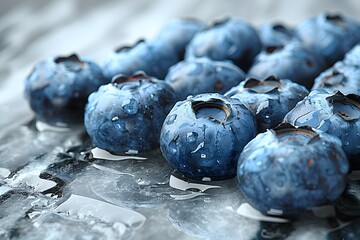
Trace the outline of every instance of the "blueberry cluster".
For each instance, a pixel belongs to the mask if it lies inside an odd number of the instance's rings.
[[[280,23],[271,23],[263,25],[257,29],[242,19],[231,17],[210,25],[195,19],[175,19],[163,27],[152,39],[142,40],[130,47],[122,47],[116,50],[99,66],[86,58],[73,55],[66,57],[54,57],[39,63],[25,81],[26,96],[39,121],[58,126],[67,126],[84,123],[87,132],[94,145],[113,154],[134,153],[159,148],[170,165],[187,177],[198,180],[222,180],[237,177],[240,190],[252,205],[264,214],[294,216],[317,207],[334,203],[344,191],[349,170],[360,169],[360,48],[360,24],[354,20],[339,14],[322,13],[306,20],[293,28]]]

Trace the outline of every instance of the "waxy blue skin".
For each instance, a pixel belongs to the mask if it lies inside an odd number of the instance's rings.
[[[312,87],[314,80],[325,68],[325,64],[322,58],[303,46],[300,42],[294,41],[282,46],[267,47],[257,56],[253,65],[249,71],[247,76],[262,79],[272,75],[273,75],[281,79],[287,79],[305,86],[308,90]]]
[[[306,88],[289,80],[276,78],[272,76],[262,81],[253,78],[249,78],[242,82],[237,86],[228,91],[225,95],[226,96],[239,99],[255,116],[260,131],[264,131],[267,129],[272,128],[281,123],[285,115],[301,100],[309,93]]]
[[[312,90],[319,89],[324,89],[329,92],[333,92],[340,91],[344,94],[350,94],[352,93],[360,95],[360,68],[353,65],[347,65],[342,62],[337,62],[334,66],[328,69],[319,75],[315,80]],[[360,66],[360,61],[359,64]]]
[[[134,74],[139,71],[145,72],[148,76],[152,76],[159,79],[164,79],[170,66],[175,65],[179,60],[175,50],[166,46],[163,46],[158,43],[154,42],[149,43],[145,41],[141,40],[131,47],[123,47],[117,50],[110,55],[105,61],[102,66],[103,72],[106,78],[111,80],[115,76],[119,74],[127,76]]]
[[[93,62],[86,58],[75,55],[71,55],[67,57],[52,57],[38,63],[34,67],[32,71],[25,81],[25,94],[30,106],[36,115],[36,119],[51,125],[62,126],[76,125],[83,123],[84,109],[89,95],[101,85],[108,83],[102,73],[100,68]]]
[[[114,78],[120,83],[113,83],[100,87],[98,91],[90,95],[85,114],[85,124],[86,130],[95,145],[114,154],[122,154],[130,150],[136,150],[141,152],[155,148],[159,146],[159,140],[160,132],[163,121],[175,102],[175,95],[171,87],[163,81],[148,77],[142,74],[138,74],[128,78],[124,77]]]
[[[235,18],[229,18],[221,22],[216,23],[211,27],[195,35],[187,47],[185,55],[185,58],[207,57],[213,60],[221,61],[226,60],[231,60],[235,65],[239,66],[242,70],[247,71],[250,67],[255,57],[261,50],[261,42],[255,29],[245,21]]]
[[[208,177],[212,180],[220,180],[235,177],[237,160],[243,148],[257,133],[257,128],[255,120],[252,114],[239,100],[228,98],[216,93],[211,94],[202,94],[192,97],[186,99],[177,103],[166,118],[161,131],[160,142],[160,148],[163,155],[170,165],[189,178],[202,180],[204,177]],[[210,109],[224,117],[226,111],[229,115],[225,118],[213,115],[201,115],[202,112]],[[214,106],[223,107],[224,111]]]
[[[308,128],[302,129],[297,129],[286,124],[274,130],[269,130],[258,135],[246,145],[239,159],[237,173],[237,178],[240,189],[247,198],[250,204],[264,214],[269,214],[270,209],[278,210],[282,211],[283,216],[294,217],[302,214],[314,207],[330,204],[337,200],[345,188],[349,166],[347,159],[341,147],[341,143],[339,139],[328,134]]]
[[[179,19],[174,19],[170,20],[167,24],[162,27],[159,32],[152,41],[158,43],[159,45],[166,46],[173,49],[177,54],[179,59],[183,59],[184,57],[186,47],[192,38],[198,33],[204,30],[208,26],[199,20],[195,19],[177,18]]]
[[[265,48],[271,46],[280,46],[294,40],[294,30],[291,28],[283,24],[279,23],[268,23],[260,26],[258,30],[258,34],[261,40],[264,49]]]
[[[179,99],[181,100],[185,99],[188,95],[194,95],[204,93],[217,92],[222,94],[245,79],[245,74],[241,69],[229,62],[214,61],[206,58],[199,58],[195,59],[189,59],[178,63],[170,68],[165,80],[170,85],[171,85],[177,94]]]
[[[297,126],[310,126],[335,136],[341,140],[343,149],[347,156],[352,170],[360,169],[360,97],[354,94],[344,95],[340,92],[334,93],[329,93],[325,90],[318,89],[313,91],[303,100],[296,105],[284,118],[284,122],[290,123]]]
[[[295,30],[295,35],[299,37],[305,45],[310,48],[315,52],[324,57],[328,68],[336,62],[342,59],[349,50],[360,41],[360,27],[358,22],[348,17],[338,14],[322,13],[317,16],[305,20],[298,25]]]
[[[343,62],[345,65],[352,66],[360,68],[360,44],[358,44],[352,48],[345,56]]]

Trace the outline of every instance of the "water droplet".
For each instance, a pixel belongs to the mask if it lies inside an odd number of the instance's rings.
[[[169,125],[173,124],[177,117],[177,116],[178,115],[174,114],[170,116],[169,116],[167,121],[166,122],[167,125]]]
[[[257,161],[256,164],[257,166],[261,166],[262,165],[262,161]]]
[[[157,99],[159,99],[157,95],[153,94],[151,94],[151,100],[152,98],[155,102],[159,100]]]
[[[220,164],[220,161],[218,160],[215,161],[219,164]]]
[[[206,158],[206,154],[201,154],[200,157],[202,158]]]
[[[211,198],[207,197],[205,199],[204,197],[204,202],[207,203],[211,202]]]
[[[124,101],[122,106],[124,111],[128,114],[131,115],[133,115],[137,113],[138,111],[138,105],[135,99],[132,98],[132,99]]]
[[[200,174],[202,171],[201,169],[197,169],[197,170]]]
[[[111,119],[113,122],[118,120],[120,118],[117,116],[115,116]]]
[[[187,141],[190,142],[195,142],[198,136],[199,135],[195,132],[191,132],[187,133]]]
[[[223,71],[222,70],[222,67],[216,67],[216,71],[219,72]]]
[[[191,151],[191,153],[195,153],[200,150],[200,149],[204,147],[205,142],[201,142],[196,148],[195,150]]]
[[[168,131],[163,135],[164,137],[165,142],[166,141],[170,140],[170,131]]]
[[[63,96],[67,94],[66,85],[64,84],[60,84],[58,88],[57,94],[60,96]]]
[[[177,151],[177,145],[176,140],[173,140],[169,143],[168,148],[170,152],[170,153],[175,154]]]
[[[269,119],[270,116],[269,115],[265,115],[265,118],[268,119]]]
[[[345,141],[344,144],[346,146],[348,146],[350,143],[347,141]]]
[[[284,182],[279,180],[278,182],[277,180],[277,186],[279,187],[283,187],[284,186]]]

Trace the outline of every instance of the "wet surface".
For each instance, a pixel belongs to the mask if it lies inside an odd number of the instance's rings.
[[[204,184],[221,187],[209,187],[190,184],[184,187],[174,186],[172,177],[173,171],[157,150],[133,157],[129,155],[104,161],[104,155],[91,153],[92,146],[82,127],[60,132],[34,122],[33,116],[23,96],[23,81],[35,63],[53,55],[68,55],[75,52],[86,55],[101,63],[116,47],[133,44],[141,37],[151,38],[170,18],[184,16],[198,17],[208,23],[227,15],[239,16],[255,24],[259,24],[274,20],[282,20],[291,25],[324,9],[340,11],[356,18],[360,3],[356,1],[343,1],[340,6],[337,0],[315,3],[309,0],[296,3],[296,11],[290,11],[295,3],[286,1],[270,2],[258,1],[258,3],[234,1],[223,3],[208,0],[205,8],[203,1],[182,1],[172,2],[163,0],[151,1],[109,1],[105,3],[94,1],[49,1],[37,0],[30,3],[24,1],[0,2],[0,116],[0,170],[0,239],[160,239],[304,239],[355,239],[359,234],[359,215],[360,183],[355,177],[349,182],[345,193],[335,207],[336,217],[322,218],[311,215],[286,223],[270,223],[249,218],[238,213],[237,209],[246,201],[237,189],[235,179]],[[196,141],[197,135],[191,132],[187,135],[188,141]],[[131,113],[134,109],[130,103],[124,107]],[[175,115],[169,119],[169,124],[177,119]],[[180,181],[187,183],[189,179]]]

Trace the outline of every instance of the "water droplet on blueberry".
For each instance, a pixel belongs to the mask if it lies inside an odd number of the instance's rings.
[[[132,115],[136,114],[138,111],[138,105],[135,99],[132,98],[132,99],[124,101],[123,106],[122,104],[123,109],[127,114]]]
[[[178,115],[174,114],[170,116],[169,117],[166,123],[168,125],[170,125],[174,123],[177,117],[177,116]]]
[[[168,148],[170,152],[170,153],[175,154],[177,151],[177,145],[176,140],[173,140],[169,143]]]
[[[195,132],[191,132],[187,133],[187,141],[190,142],[195,142],[198,136],[199,135]]]

